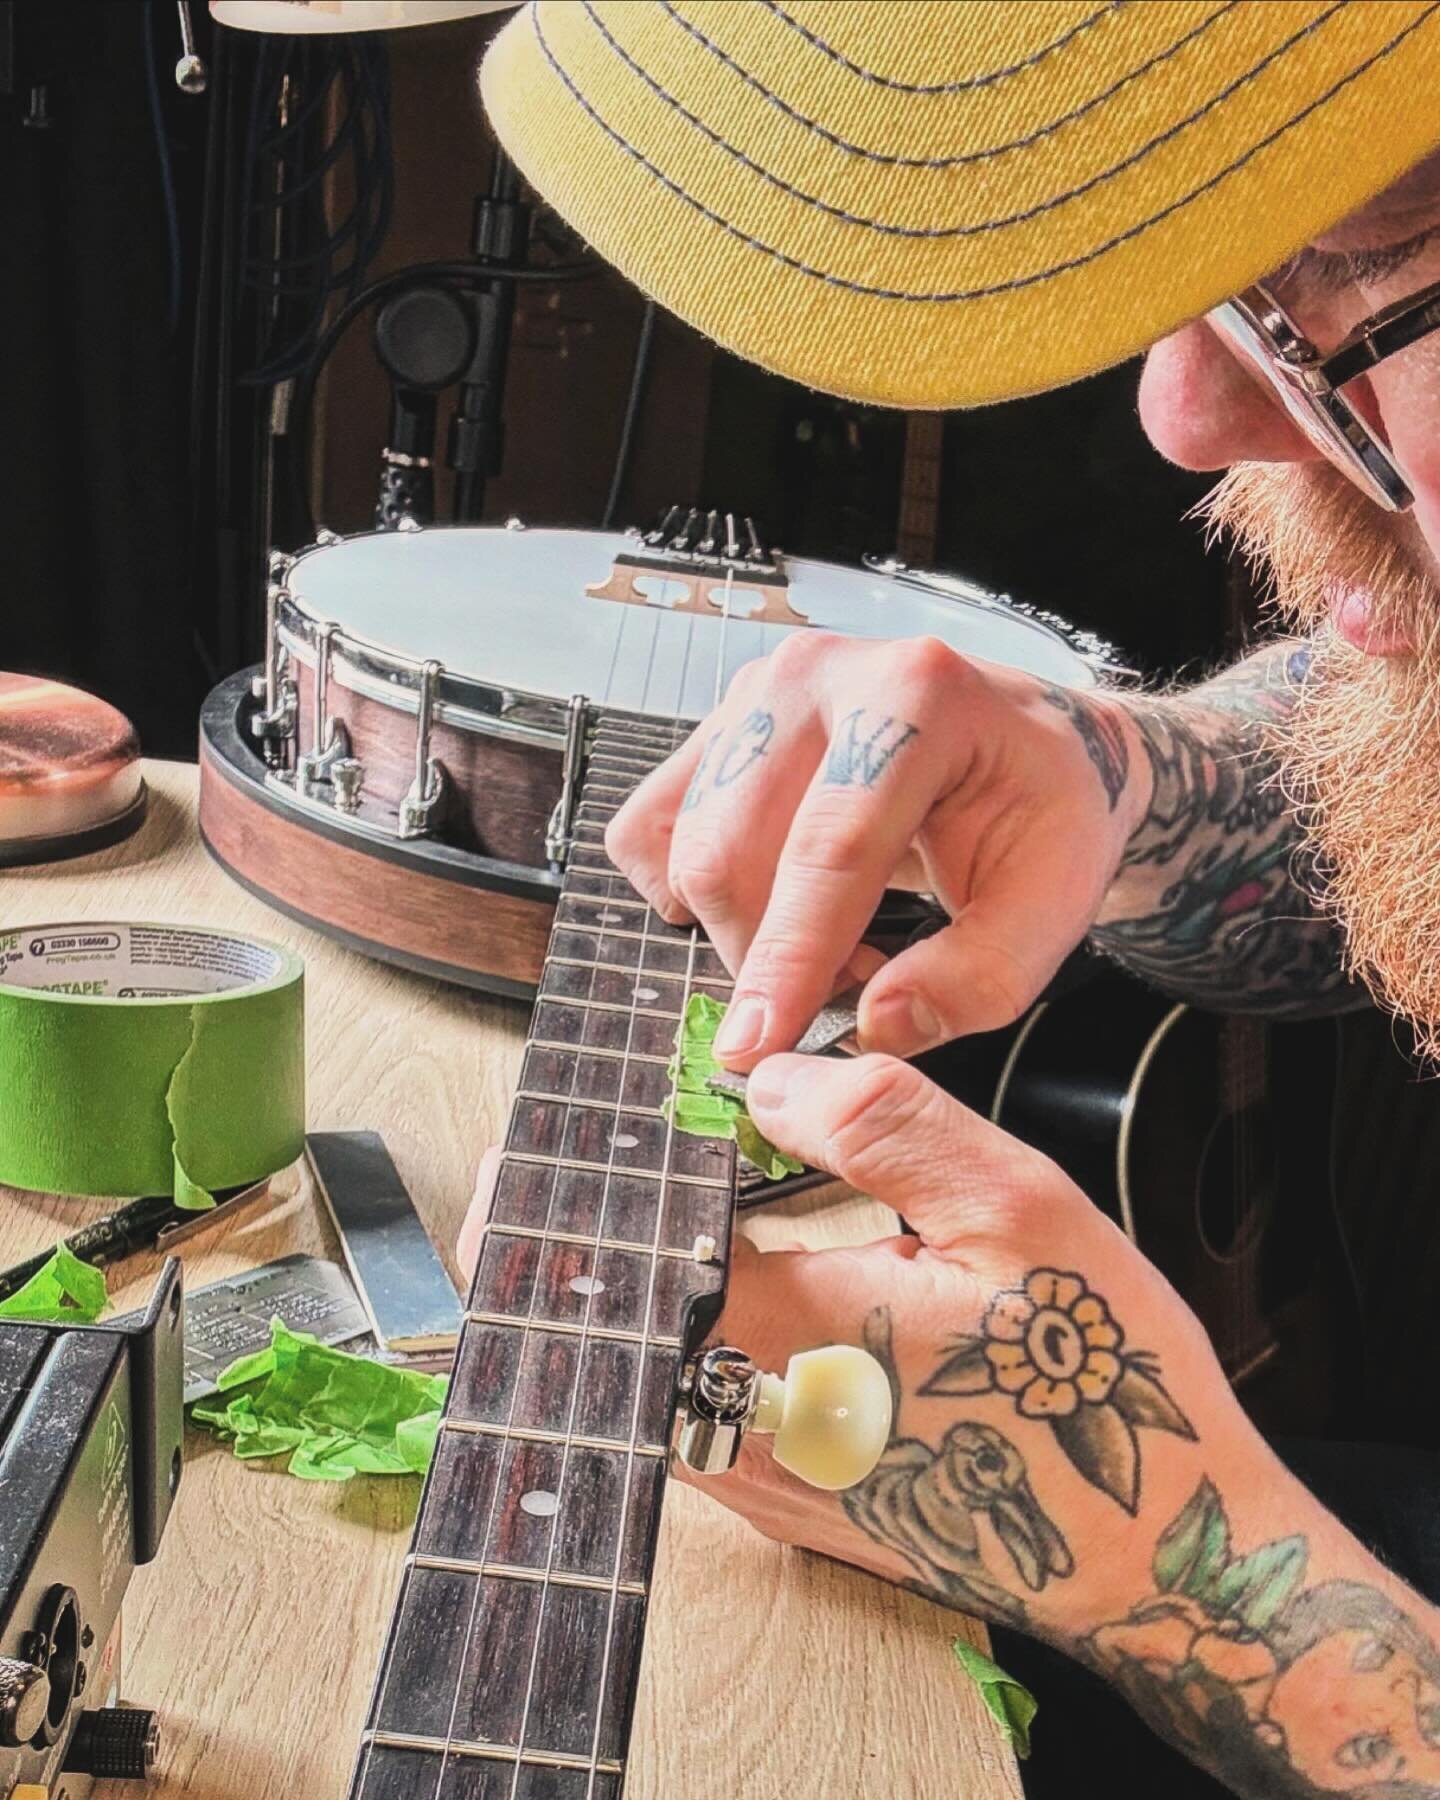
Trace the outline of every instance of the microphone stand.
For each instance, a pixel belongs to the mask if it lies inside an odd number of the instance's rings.
[[[519,174],[505,152],[497,146],[487,192],[476,201],[472,249],[477,266],[495,266],[498,274],[467,296],[474,323],[474,351],[461,377],[458,401],[448,432],[447,464],[454,473],[451,515],[456,523],[477,522],[483,510],[486,479],[500,470],[503,452],[503,401],[517,284],[498,271],[523,265],[530,227],[530,209],[519,199]]]

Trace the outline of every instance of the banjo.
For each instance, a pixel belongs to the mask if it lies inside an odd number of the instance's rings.
[[[954,576],[917,574],[894,562],[855,568],[784,556],[763,546],[750,523],[677,509],[649,534],[440,526],[321,540],[296,556],[272,556],[264,668],[234,675],[211,694],[202,713],[200,826],[209,850],[235,878],[276,907],[371,955],[474,988],[528,998],[535,993],[566,864],[583,770],[585,720],[596,707],[671,724],[705,716],[736,670],[798,630],[821,628],[874,639],[933,635],[968,655],[1021,668],[1062,686],[1091,686],[1116,663],[1100,640]]]
[[[664,1111],[678,1029],[692,994],[729,999],[729,975],[698,929],[668,925],[628,885],[603,848],[609,818],[718,697],[733,672],[793,631],[821,627],[877,638],[933,633],[962,650],[1074,686],[1096,683],[1104,648],[968,584],[887,566],[856,570],[778,556],[736,522],[692,514],[644,535],[443,528],[323,542],[272,567],[265,670],[226,682],[206,704],[202,736],[202,828],[214,855],[274,903],[378,956],[493,991],[537,993],[519,1086],[439,1432],[350,1787],[351,1800],[620,1800],[669,1455],[708,1475],[732,1468],[746,1432],[773,1433],[776,1460],[813,1485],[838,1491],[866,1481],[883,1457],[892,1417],[892,1372],[861,1348],[834,1344],[795,1356],[783,1376],[757,1367],[740,1347],[705,1345],[723,1304],[738,1176],[733,1143],[679,1133]]]

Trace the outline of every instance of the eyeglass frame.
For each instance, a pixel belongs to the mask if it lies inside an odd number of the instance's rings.
[[[1386,307],[1356,325],[1333,351],[1322,355],[1263,281],[1251,285],[1205,315],[1214,329],[1250,363],[1259,363],[1292,417],[1320,448],[1335,456],[1344,470],[1369,497],[1387,511],[1404,511],[1412,505],[1415,497],[1389,450],[1339,390],[1346,383],[1440,328],[1440,281]]]

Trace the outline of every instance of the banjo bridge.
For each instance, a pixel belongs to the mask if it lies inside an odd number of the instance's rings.
[[[708,618],[734,617],[749,622],[804,628],[812,622],[793,607],[788,596],[789,583],[778,551],[765,548],[753,520],[746,516],[738,525],[735,516],[672,506],[652,530],[627,534],[633,547],[618,554],[606,581],[586,586],[587,597]]]

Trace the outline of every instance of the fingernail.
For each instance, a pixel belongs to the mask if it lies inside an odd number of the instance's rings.
[[[759,1064],[749,1077],[747,1087],[747,1105],[750,1110],[781,1107],[787,1100],[795,1100],[810,1082],[826,1073],[821,1064],[823,1059],[806,1055],[783,1054],[768,1058]]]
[[[862,1047],[900,1056],[908,1056],[941,1043],[946,1035],[943,1025],[929,1004],[918,994],[899,992],[882,997],[869,1007],[861,1031]]]
[[[732,1004],[720,1026],[714,1041],[714,1051],[721,1056],[740,1056],[756,1049],[763,1040],[765,1033],[767,1010],[764,1000],[748,996]]]

